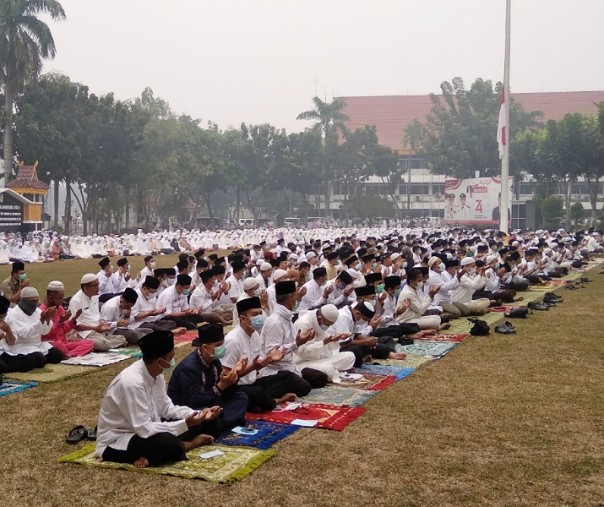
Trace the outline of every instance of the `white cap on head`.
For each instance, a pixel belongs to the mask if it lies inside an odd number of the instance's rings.
[[[64,284],[60,281],[55,281],[57,280],[49,282],[49,283],[46,290],[55,292],[64,291]]]
[[[339,313],[338,310],[335,305],[331,304],[329,304],[320,308],[320,311],[323,317],[329,321],[334,323],[337,321]]]
[[[284,277],[288,275],[287,271],[281,269],[277,269],[273,274],[273,279],[275,282]]]
[[[489,254],[486,258],[486,264],[490,264],[498,259],[498,255],[494,254],[490,255]]]
[[[87,284],[97,280],[97,276],[96,275],[92,273],[88,273],[88,274],[83,275],[81,279],[81,285]]]
[[[475,262],[475,259],[472,257],[465,257],[461,260],[460,264],[462,267],[465,266],[476,263]]]
[[[390,257],[391,260],[394,261],[401,257],[401,254],[399,253],[393,253]]]
[[[432,258],[431,256],[427,263],[429,268],[430,268],[441,258],[434,256]]]
[[[36,288],[31,286],[25,286],[21,291],[20,296],[22,299],[25,298],[32,298],[39,297],[39,294]]]
[[[308,251],[310,252],[306,253],[306,258],[309,259],[310,259],[317,256],[317,254],[313,251]]]
[[[266,271],[272,269],[272,265],[271,264],[267,262],[263,262],[260,266],[260,271]]]
[[[259,282],[254,278],[250,277],[251,278],[246,278],[243,283],[243,288],[245,291],[253,289],[255,287],[259,286]]]

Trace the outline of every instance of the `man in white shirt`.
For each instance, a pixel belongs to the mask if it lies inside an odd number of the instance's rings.
[[[272,275],[273,269],[270,263],[264,261],[260,266],[260,273],[256,277],[256,278],[260,284],[260,286],[264,289],[268,288],[273,282],[272,279]]]
[[[147,276],[154,276],[154,271],[156,267],[156,262],[153,256],[151,255],[144,258],[145,267],[140,271],[137,277],[138,283],[138,289],[142,285]]]
[[[110,326],[101,320],[100,316],[99,299],[98,293],[99,289],[99,281],[96,275],[90,273],[84,275],[81,279],[81,288],[71,299],[69,305],[69,310],[76,318],[75,330],[80,338],[92,340],[94,344],[94,350],[100,352],[108,351],[112,348],[117,348],[127,344],[125,337],[118,335],[113,335],[109,333]]]
[[[136,280],[132,279],[130,272],[130,266],[127,258],[122,258],[117,261],[118,269],[112,276],[112,282],[113,286],[117,293],[122,293],[128,287],[132,288],[136,288],[137,284]]]
[[[312,272],[313,280],[304,284],[303,289],[305,289],[304,295],[300,301],[299,310],[299,314],[302,315],[308,310],[315,309],[325,304],[330,294],[333,290],[333,286],[331,285],[324,287],[327,277],[327,272],[325,267],[318,267]]]
[[[191,330],[196,329],[198,324],[204,321],[200,316],[195,308],[190,307],[188,301],[188,297],[190,293],[191,279],[190,275],[177,275],[175,284],[165,289],[158,298],[157,305],[161,308],[165,308],[164,318],[175,322],[178,327],[185,327]]]
[[[342,271],[336,278],[336,279],[328,281],[325,285],[326,291],[329,290],[327,301],[328,304],[332,304],[339,308],[347,304],[351,304],[355,301],[353,279],[347,271]]]
[[[304,332],[296,331],[292,321],[293,314],[292,310],[297,300],[296,284],[292,281],[286,281],[276,284],[276,304],[271,314],[266,320],[262,329],[261,337],[264,343],[264,356],[268,355],[275,349],[282,349],[286,353],[281,360],[272,363],[262,370],[262,374],[268,376],[276,374],[280,371],[286,371],[291,372],[295,381],[293,392],[300,397],[304,396],[310,392],[311,388],[324,387],[327,382],[327,375],[311,368],[304,368],[301,372],[293,362],[294,349],[313,339],[314,333],[311,329]]]
[[[276,374],[266,376],[262,375],[263,369],[273,362],[281,360],[285,354],[283,350],[274,349],[264,356],[262,341],[259,334],[264,324],[260,298],[255,296],[242,299],[236,303],[239,319],[239,325],[232,330],[225,338],[226,355],[221,360],[223,369],[229,371],[243,362],[244,368],[238,371],[238,389],[247,394],[249,400],[248,409],[252,411],[261,412],[273,410],[277,404],[296,400],[294,392],[296,380],[292,373],[287,371],[281,371]]]
[[[134,322],[134,318],[132,315],[131,310],[139,298],[137,291],[127,287],[123,294],[115,297],[106,302],[101,309],[101,321],[109,323],[109,333],[124,336],[130,345],[137,345],[141,337],[151,332],[151,330],[137,326],[133,326]]]
[[[156,466],[187,459],[186,452],[195,448],[213,443],[213,437],[206,435],[197,435],[189,440],[187,436],[188,430],[202,423],[215,419],[221,412],[220,407],[214,406],[198,411],[193,410],[188,407],[175,406],[167,395],[163,372],[170,370],[174,364],[174,342],[172,332],[151,332],[140,340],[140,346],[143,358],[125,369],[112,381],[103,398],[98,420],[96,456],[106,461],[133,464],[138,467]]]
[[[114,286],[113,273],[113,266],[108,257],[103,257],[98,263],[101,269],[97,274],[97,277],[99,281],[99,300],[102,304],[118,294],[117,287]]]

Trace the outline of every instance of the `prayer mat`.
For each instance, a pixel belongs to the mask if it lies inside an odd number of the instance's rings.
[[[314,389],[307,395],[302,398],[303,403],[318,404],[328,404],[340,406],[358,407],[362,405],[367,401],[378,393],[378,391],[368,390],[362,390],[346,387],[334,387],[331,386],[327,387]]]
[[[123,469],[131,471],[163,475],[169,475],[192,479],[201,479],[211,482],[229,484],[246,476],[276,454],[275,450],[261,450],[248,447],[238,447],[218,445],[203,446],[192,450],[187,453],[188,460],[160,467],[154,467],[138,468],[130,464],[124,464],[105,461],[94,457],[95,443],[90,443],[81,449],[60,458],[59,462],[81,464],[87,466],[114,469]],[[221,451],[222,455],[207,459],[202,458],[199,456],[212,451]]]
[[[44,368],[35,369],[24,373],[14,373],[6,374],[13,380],[38,382],[45,383],[50,383],[59,381],[74,377],[85,375],[99,370],[98,368],[87,366],[77,366],[60,364],[48,364],[44,366]]]
[[[342,379],[340,383],[332,384],[337,388],[341,387],[344,388],[350,388],[373,391],[379,391],[384,389],[396,382],[398,379],[394,376],[389,376],[377,375],[365,372],[362,372],[363,378],[355,381],[354,380]]]
[[[215,442],[218,444],[233,446],[245,446],[252,447],[263,450],[269,449],[272,445],[298,431],[299,426],[272,423],[258,420],[259,421],[251,421],[246,425],[245,429],[257,432],[252,435],[243,434],[231,431],[219,437]]]
[[[4,381],[0,386],[0,397],[5,396],[26,390],[37,386],[38,384],[35,382],[28,382],[24,383],[22,382]]]
[[[405,367],[393,364],[365,364],[360,368],[356,368],[355,372],[365,375],[369,372],[371,375],[393,376],[400,381],[415,371],[415,368],[405,368]]]
[[[246,413],[246,419],[255,420],[260,420],[283,424],[293,424],[301,426],[315,427],[340,431],[366,411],[366,409],[361,407],[356,408],[324,404],[314,404],[288,403],[285,405],[281,405],[272,411],[260,413]],[[290,408],[298,406],[293,409]]]
[[[142,353],[139,346],[133,346],[131,347],[125,347],[113,349],[111,349],[107,352],[114,353],[123,354],[133,358],[140,358],[142,357]]]
[[[504,306],[491,307],[488,309],[492,312],[501,313],[505,313],[510,311],[515,307],[511,305],[502,305]]]
[[[70,358],[63,361],[60,363],[65,365],[82,366],[101,367],[123,361],[131,358],[131,356],[127,354],[114,352],[104,352],[100,353],[92,352],[91,353],[81,356]]]
[[[396,345],[397,352],[403,352],[409,355],[415,355],[430,356],[434,358],[439,358],[444,356],[451,350],[457,346],[456,342],[418,341],[411,345]]]
[[[191,346],[194,339],[199,336],[197,330],[189,330],[179,335],[174,335],[174,339],[175,347],[180,347],[188,345]]]
[[[409,354],[404,360],[387,359],[379,360],[378,361],[380,365],[390,365],[397,366],[400,368],[407,368],[416,369],[434,360],[431,356],[418,356]]]
[[[469,333],[453,334],[449,334],[437,333],[439,334],[429,335],[419,338],[414,338],[414,341],[418,340],[422,341],[443,342],[460,342],[471,336]]]

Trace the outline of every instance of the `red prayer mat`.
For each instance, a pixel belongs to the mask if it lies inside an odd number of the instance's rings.
[[[190,344],[193,340],[195,338],[198,336],[198,332],[195,330],[189,330],[179,335],[174,335],[174,340],[175,344],[188,343]]]
[[[460,342],[471,336],[469,333],[453,334],[443,334],[442,333],[438,334],[430,335],[419,338],[414,338],[414,340],[428,341],[439,342]]]
[[[504,313],[510,311],[515,307],[511,305],[504,305],[502,306],[491,307],[488,309],[492,312]]]
[[[319,421],[315,427],[340,431],[363,414],[367,410],[362,407],[353,408],[349,407],[324,404],[296,404],[300,406],[292,410],[282,409],[292,404],[288,403],[278,407],[273,411],[261,413],[246,413],[246,419],[253,420],[261,420],[275,423],[290,424],[296,420]]]

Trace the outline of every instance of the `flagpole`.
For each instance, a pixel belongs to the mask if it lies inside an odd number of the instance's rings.
[[[509,149],[511,137],[510,132],[510,105],[511,101],[509,81],[510,81],[510,38],[511,16],[511,0],[506,0],[505,46],[504,69],[504,89],[505,111],[505,143],[503,147],[503,153],[501,169],[501,189],[500,212],[500,224],[499,229],[503,232],[508,233],[509,218],[508,214],[510,198],[509,193]]]

